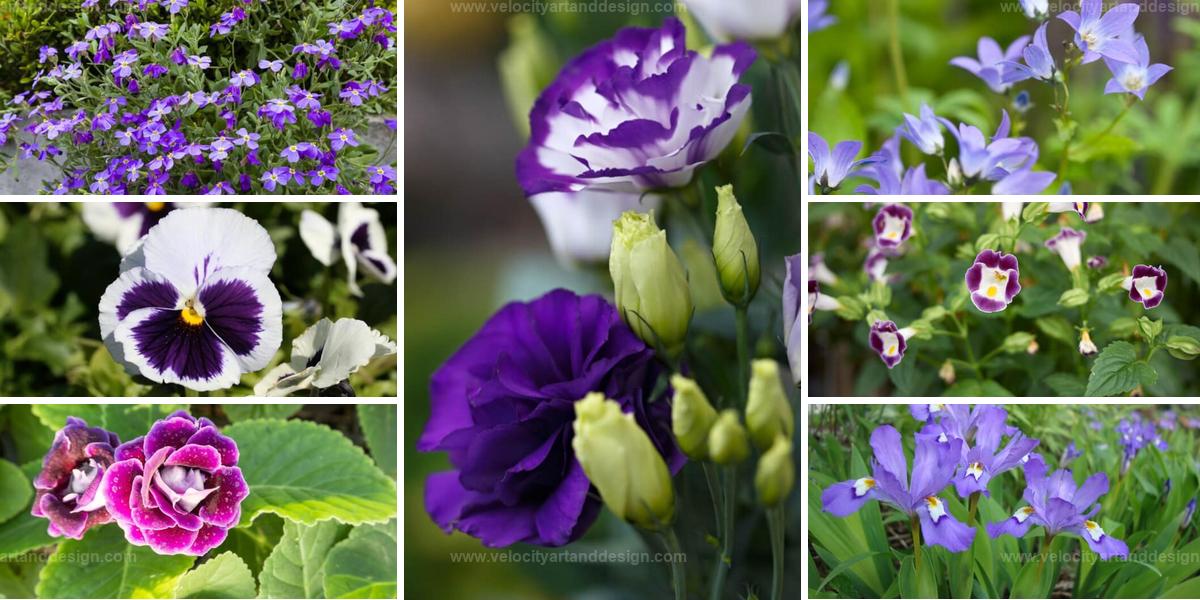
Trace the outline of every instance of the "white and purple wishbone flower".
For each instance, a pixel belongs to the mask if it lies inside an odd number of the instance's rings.
[[[150,230],[135,249],[122,260],[120,276],[106,290],[99,303],[99,322],[102,336],[111,355],[129,371],[159,383],[176,383],[197,391],[223,390],[238,383],[243,373],[264,369],[281,344],[282,316],[280,296],[268,276],[277,258],[272,240],[260,224],[235,210],[219,208],[191,208],[172,211]]]
[[[1140,11],[1140,5],[1133,3],[1122,3],[1104,13],[1104,0],[1081,0],[1081,12],[1065,11],[1057,16],[1077,32],[1073,42],[1083,53],[1082,63],[1086,64],[1098,60],[1103,57],[1126,63],[1135,63],[1139,60],[1136,48],[1125,36],[1131,29]]]
[[[594,185],[619,192],[681,187],[691,182],[694,170],[717,156],[732,140],[751,105],[751,87],[737,82],[757,57],[751,46],[741,42],[717,46],[708,57],[686,48],[684,25],[676,18],[667,18],[659,29],[627,28],[570,61],[537,99],[530,115],[531,138],[516,161],[516,175],[527,196],[550,192],[578,191]]]
[[[323,318],[293,341],[290,363],[281,364],[265,374],[254,390],[257,396],[286,396],[305,390],[315,390],[323,396],[354,396],[353,390],[347,381],[350,375],[377,358],[395,354],[396,346],[388,337],[359,320],[342,317],[335,322]]]
[[[828,144],[820,135],[810,132],[808,136],[808,149],[813,162],[813,177],[816,186],[820,187],[822,193],[828,193],[837,189],[845,178],[854,174],[856,168],[877,162],[877,157],[870,157],[859,160],[855,160],[862,147],[862,142],[854,141],[846,141],[838,142],[831,152]]]
[[[1147,265],[1136,265],[1133,269],[1132,274],[1122,282],[1122,287],[1128,291],[1130,299],[1143,305],[1144,309],[1151,309],[1157,307],[1164,297],[1167,284],[1167,272],[1161,267],[1155,267]]]
[[[891,369],[901,362],[907,347],[906,340],[914,335],[915,331],[910,328],[898,329],[895,322],[880,320],[872,324],[869,332],[868,341],[871,348],[876,352],[887,367]]]
[[[1019,282],[1019,265],[1017,256],[989,249],[985,249],[977,255],[972,266],[968,269],[965,275],[966,285],[973,303],[981,312],[990,313],[1002,311],[1012,302],[1021,289]]]
[[[1086,222],[1087,216],[1091,209],[1093,203],[1087,202],[1050,202],[1047,209],[1049,213],[1054,213],[1075,212]],[[1103,217],[1102,212],[1099,217]]]
[[[889,255],[883,250],[874,246],[868,253],[863,265],[863,269],[871,282],[884,281],[890,280],[885,273],[889,263]]]
[[[133,202],[87,202],[82,206],[82,219],[97,239],[114,245],[123,257],[129,253],[143,236],[174,208],[207,206],[211,203]]]
[[[339,203],[338,222],[336,227],[316,211],[306,210],[302,212],[299,228],[300,237],[315,258],[325,266],[332,266],[339,251],[348,271],[348,287],[354,296],[363,296],[357,281],[357,272],[359,265],[372,278],[385,284],[391,284],[396,278],[396,265],[390,255],[387,237],[376,210],[363,207],[360,203]]]
[[[1104,60],[1113,76],[1107,83],[1105,89],[1105,94],[1128,93],[1135,95],[1139,99],[1144,100],[1145,90],[1174,68],[1161,63],[1151,64],[1149,50],[1144,38],[1139,35],[1134,44],[1138,60],[1134,63],[1121,62],[1107,57]]]
[[[991,37],[981,37],[978,42],[978,59],[969,57],[956,57],[951,60],[950,64],[964,69],[981,79],[996,93],[1004,93],[1011,87],[1011,83],[1004,83],[1004,77],[1007,73],[1009,63],[1014,63],[1020,59],[1023,51],[1029,43],[1030,38],[1026,35],[1018,38],[1009,45],[1007,49],[1002,51],[1000,45]]]
[[[1024,64],[1013,61],[1003,63],[1006,67],[1003,77],[1004,83],[1010,84],[1029,79],[1035,79],[1043,81],[1053,81],[1056,69],[1053,57],[1048,46],[1046,32],[1049,22],[1044,22],[1036,30],[1033,43],[1023,49]]]
[[[808,323],[812,322],[812,315],[815,310],[833,311],[840,308],[840,304],[836,298],[821,293],[819,283],[815,280],[808,280],[807,285],[807,301]],[[795,278],[799,277],[798,265],[795,265]]]
[[[1058,234],[1044,243],[1044,247],[1058,253],[1069,271],[1073,271],[1081,265],[1082,261],[1081,246],[1087,236],[1086,232],[1078,231],[1064,226]]]
[[[913,213],[911,209],[901,204],[889,204],[882,207],[873,218],[872,224],[875,236],[875,243],[878,248],[885,249],[894,249],[900,246],[911,236]]]

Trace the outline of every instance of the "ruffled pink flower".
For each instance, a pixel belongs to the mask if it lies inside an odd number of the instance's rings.
[[[113,521],[106,509],[101,478],[114,461],[114,449],[120,442],[116,435],[101,428],[90,428],[84,420],[68,416],[66,426],[57,432],[53,444],[43,460],[42,470],[34,480],[36,494],[31,514],[49,520],[48,532],[50,536],[80,539],[89,528]]]

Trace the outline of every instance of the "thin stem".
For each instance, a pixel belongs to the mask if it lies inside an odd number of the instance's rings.
[[[668,552],[670,555],[669,560],[672,576],[674,595],[676,600],[686,600],[686,575],[682,561],[677,560],[683,554],[678,540],[673,528],[668,528],[661,534]]]
[[[919,572],[921,565],[921,550],[920,527],[917,516],[913,516],[910,522],[910,526],[913,543],[914,553],[914,562],[915,570]]]
[[[1041,545],[1039,563],[1037,571],[1039,582],[1039,586],[1040,588],[1042,575],[1047,558],[1049,547],[1053,540],[1053,534],[1047,533]]]
[[[901,97],[906,98],[908,94],[908,86],[900,37],[899,18],[899,0],[888,0],[888,12],[890,43],[890,50],[893,72],[896,79],[897,87]]]
[[[710,600],[721,600],[727,575],[732,563],[732,549],[734,534],[734,520],[736,485],[736,465],[722,467],[724,478],[724,488],[722,516],[724,521],[722,528],[723,532],[721,552],[715,565],[715,569],[710,592]]]
[[[967,565],[967,574],[963,583],[963,589],[958,597],[970,598],[973,585],[974,573],[974,538],[971,544],[968,548],[965,558]],[[977,491],[971,494],[969,498],[969,509],[967,523],[968,527],[974,527],[980,493]]]
[[[722,514],[720,510],[720,492],[713,482],[718,478],[718,474],[714,472],[715,468],[714,463],[706,461],[701,463],[713,508],[714,516],[717,530],[716,534],[718,538],[723,538],[722,525]]]
[[[772,551],[772,564],[773,570],[771,600],[783,600],[783,581],[785,546],[785,525],[784,505],[781,503],[767,510],[767,519]]]
[[[748,370],[750,357],[749,346],[749,334],[748,309],[745,305],[735,307],[739,384],[741,406],[745,408],[748,392]]]
[[[969,526],[974,526],[975,522],[974,521],[977,511],[980,492],[976,491],[971,494],[969,498],[969,510],[967,524]]]

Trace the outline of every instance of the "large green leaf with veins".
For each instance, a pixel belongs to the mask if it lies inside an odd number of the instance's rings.
[[[232,552],[225,552],[197,567],[180,578],[175,589],[175,598],[183,599],[200,598],[216,598],[239,599],[254,598],[257,592],[254,579],[249,568],[242,559]]]
[[[178,580],[194,563],[194,557],[181,555],[169,556],[158,554],[147,546],[135,546],[127,542],[122,530],[115,525],[106,525],[88,531],[82,540],[64,540],[49,558],[46,566],[40,574],[37,592],[39,598],[172,598]]]
[[[394,598],[397,594],[397,551],[396,522],[393,520],[384,525],[367,525],[356,527],[345,540],[336,545],[329,553],[325,565],[324,588],[326,598]]]
[[[324,569],[326,557],[330,550],[346,533],[348,527],[333,521],[325,521],[309,526],[287,521],[284,525],[283,537],[264,563],[260,578],[260,598],[324,598]]]

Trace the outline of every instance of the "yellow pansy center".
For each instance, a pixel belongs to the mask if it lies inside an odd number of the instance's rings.
[[[145,203],[148,210],[152,212],[159,212],[165,208],[165,202],[149,202]]]
[[[195,308],[192,300],[188,300],[180,314],[183,322],[191,326],[200,326],[204,321],[204,317]]]

